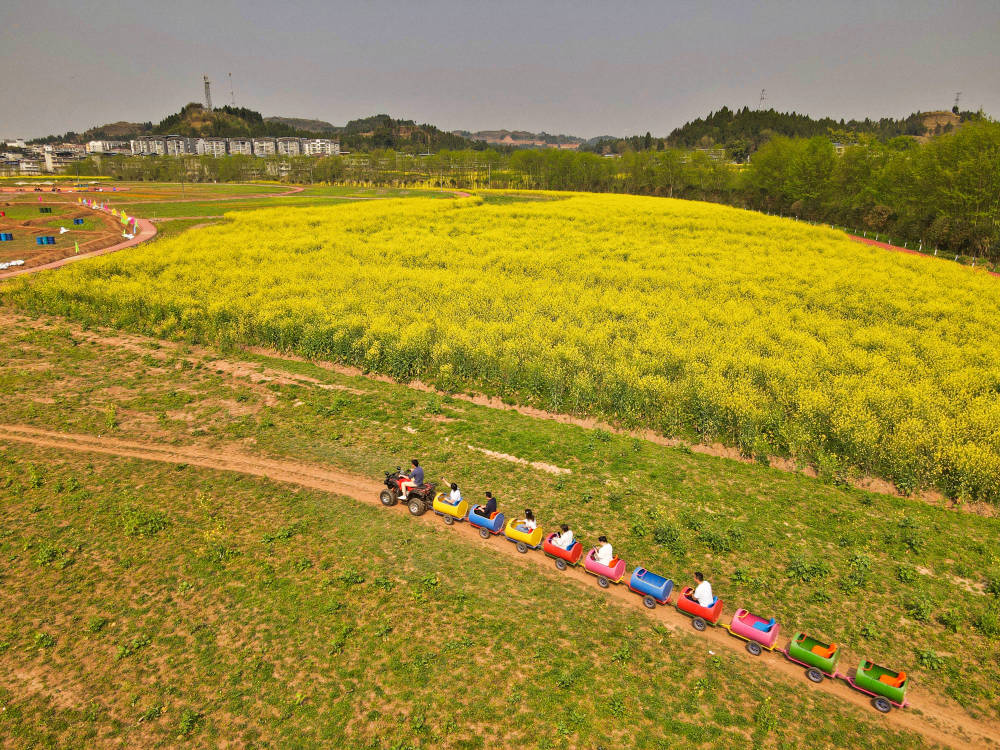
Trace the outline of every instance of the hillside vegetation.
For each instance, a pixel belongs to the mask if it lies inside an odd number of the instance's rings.
[[[885,252],[848,241],[838,232],[717,206],[649,198],[576,195],[487,205],[479,199],[390,201],[336,208],[280,209],[233,214],[228,224],[10,285],[1,292],[9,303],[145,332],[225,343],[258,344],[344,362],[405,379],[425,377],[447,388],[475,388],[557,411],[601,415],[668,434],[735,445],[747,456],[788,455],[836,479],[861,471],[888,479],[905,491],[933,486],[958,499],[1000,500],[1000,348],[993,333],[1000,313],[1000,290],[993,279],[953,266]]]

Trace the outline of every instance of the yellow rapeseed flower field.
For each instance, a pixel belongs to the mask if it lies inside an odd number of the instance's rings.
[[[710,204],[632,196],[563,194],[507,203],[484,203],[482,199],[377,201],[319,208],[281,208],[231,214],[227,223],[18,282],[4,289],[3,297],[22,306],[163,336],[183,335],[213,342],[261,345],[356,365],[403,379],[422,377],[446,387],[479,389],[559,411],[600,415],[674,435],[726,442],[753,456],[790,455],[830,473],[861,471],[889,479],[905,490],[934,485],[953,496],[1000,500],[1000,280],[956,265],[863,246],[834,231]]]

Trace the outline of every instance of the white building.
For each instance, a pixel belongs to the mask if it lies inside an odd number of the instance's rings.
[[[339,155],[340,151],[340,145],[338,141],[334,141],[330,139],[321,138],[317,139],[303,139],[303,153],[307,155],[316,156],[324,156]]]
[[[122,151],[126,145],[124,141],[98,140],[91,140],[85,146],[86,153],[113,153]]]
[[[277,146],[277,153],[286,156],[299,156],[302,152],[302,146],[301,139],[292,137],[281,137],[276,140]]]
[[[251,139],[245,138],[228,138],[228,148],[229,154],[247,155],[248,156],[253,155],[253,143]]]
[[[272,138],[263,137],[265,138],[254,138],[252,142],[253,150],[253,155],[258,156],[272,156],[276,154],[276,140]]]
[[[180,156],[195,152],[189,139],[181,136],[171,135],[166,136],[166,154],[169,156]]]
[[[141,136],[136,139],[131,141],[131,147],[133,155],[165,155],[167,152],[166,139],[158,136]]]
[[[195,140],[195,152],[200,155],[204,155],[217,158],[226,156],[227,150],[227,140],[224,138],[200,138]]]

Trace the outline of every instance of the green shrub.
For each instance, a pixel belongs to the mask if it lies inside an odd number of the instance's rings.
[[[920,596],[909,598],[904,604],[904,608],[909,615],[914,619],[920,622],[929,622],[933,614],[934,606],[926,597]]]
[[[830,574],[830,566],[824,561],[808,561],[800,557],[792,559],[787,566],[786,570],[788,577],[800,582],[809,582],[824,578]]]
[[[973,623],[977,630],[983,635],[988,638],[996,638],[1000,637],[1000,608],[993,607],[983,611],[976,616]]]
[[[168,520],[166,515],[158,511],[147,510],[133,506],[128,506],[119,512],[119,523],[127,535],[135,537],[152,537],[168,526]]]
[[[965,617],[963,613],[955,609],[951,609],[940,612],[937,616],[938,622],[948,630],[953,633],[958,633],[965,621]]]

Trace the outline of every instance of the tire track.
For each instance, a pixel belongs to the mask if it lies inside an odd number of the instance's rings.
[[[372,479],[317,465],[255,456],[232,450],[192,446],[177,446],[82,434],[63,433],[22,425],[0,425],[0,441],[23,443],[64,451],[84,452],[176,464],[186,464],[215,470],[236,472],[341,495],[371,505],[381,505],[378,495],[384,485]],[[980,721],[918,688],[909,690],[909,701],[920,711],[898,710],[879,717],[894,729],[910,731],[921,735],[928,741],[955,748],[981,748],[1000,745],[1000,729],[996,722]],[[781,675],[784,680],[801,682],[803,690],[818,690],[870,711],[868,697],[830,679],[815,685],[806,682],[802,668],[776,655],[749,656],[744,650],[744,644],[721,629],[709,627],[701,636],[711,648],[726,649],[745,659]],[[561,578],[567,578],[577,585],[594,587],[593,578],[576,567],[558,573],[542,554],[521,555],[502,539],[482,539],[475,528],[466,523],[457,523],[445,532],[456,534],[466,543],[492,548],[496,554],[505,554],[523,565],[532,565],[556,583]],[[689,620],[671,607],[659,607],[646,613],[675,632],[686,628]],[[622,585],[608,588],[605,593],[615,601],[636,608],[641,600]],[[417,522],[438,524],[436,516],[428,513]],[[397,505],[392,512],[407,512],[405,505]]]

